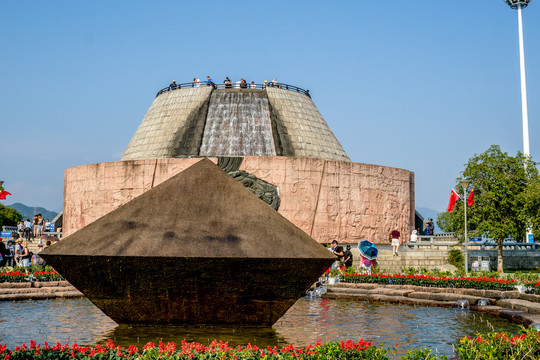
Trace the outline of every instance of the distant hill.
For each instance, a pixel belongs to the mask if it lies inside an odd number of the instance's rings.
[[[435,230],[434,228],[435,233],[439,233],[441,232],[440,228],[436,225],[437,215],[441,212],[433,209],[420,207],[421,208],[416,208],[416,211],[421,214],[424,218],[432,218],[434,222]]]
[[[20,203],[15,203],[7,206],[16,210],[22,215],[24,219],[27,218],[32,219],[34,215],[41,214],[44,219],[48,219],[52,221],[58,214],[57,212],[51,211],[41,207],[30,207]]]

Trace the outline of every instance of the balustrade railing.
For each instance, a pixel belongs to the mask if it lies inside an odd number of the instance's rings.
[[[292,91],[296,92],[301,93],[311,98],[309,91],[293,85],[281,83],[273,83],[275,82],[260,84],[248,83],[242,84],[238,83],[224,84],[217,84],[213,82],[202,81],[200,82],[196,82],[182,83],[171,85],[160,90],[156,95],[156,97],[164,93],[175,90],[181,89],[212,86],[214,90],[215,89],[266,89],[267,87],[276,88]]]

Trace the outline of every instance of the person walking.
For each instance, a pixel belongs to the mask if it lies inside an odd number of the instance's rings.
[[[346,250],[342,253],[344,254],[343,258],[343,262],[345,265],[345,266],[347,269],[352,267],[353,263],[353,256],[351,250],[351,245],[347,245],[346,248]]]
[[[39,220],[38,215],[34,215],[32,224],[33,234],[32,239],[35,239],[37,237],[38,231],[38,222]]]
[[[22,221],[20,221],[17,226],[18,232],[20,238],[24,236],[25,229],[24,222]]]
[[[28,241],[30,240],[32,229],[32,224],[29,220],[29,218],[26,218],[26,220],[24,223],[24,228],[25,228],[24,232],[24,236],[27,240]]]
[[[338,258],[337,260],[332,266],[333,269],[339,269],[340,264],[343,257],[344,256],[343,247],[339,245],[338,244],[337,240],[333,240],[331,244],[330,248],[333,254],[335,254]]]
[[[393,252],[393,256],[399,256],[398,253],[398,252],[400,245],[400,232],[396,229],[395,229],[391,232],[392,242]]]
[[[43,234],[43,230],[45,222],[42,215],[40,214],[38,214],[38,230],[37,232],[39,237],[41,238]]]

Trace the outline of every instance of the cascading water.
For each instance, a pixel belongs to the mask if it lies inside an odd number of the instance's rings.
[[[263,91],[241,90],[220,90],[212,92],[200,152],[200,156],[215,156],[219,155],[226,156],[240,155],[261,156],[275,156],[276,152],[272,130],[269,105],[267,96]]]

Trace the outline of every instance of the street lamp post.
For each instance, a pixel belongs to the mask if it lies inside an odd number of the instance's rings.
[[[523,141],[523,153],[527,159],[530,157],[529,137],[528,122],[528,113],[526,89],[526,79],[525,72],[524,51],[523,37],[522,14],[522,9],[528,6],[530,0],[503,0],[513,9],[518,9],[518,24],[519,44],[520,66],[521,91],[522,113]],[[529,228],[526,234],[526,241],[533,242],[531,229]]]
[[[463,200],[464,206],[464,216],[465,220],[464,234],[465,238],[464,242],[465,256],[465,271],[467,275],[468,273],[468,244],[467,223],[467,187],[470,181],[463,179],[460,182],[463,188],[464,194]]]
[[[522,9],[525,8],[529,4],[530,0],[504,0],[512,9],[518,9],[518,22],[519,44],[520,66],[521,91],[522,109],[523,142],[524,155],[530,156],[528,123],[528,111],[527,106],[526,85],[525,68],[524,55],[523,33],[522,20]]]

